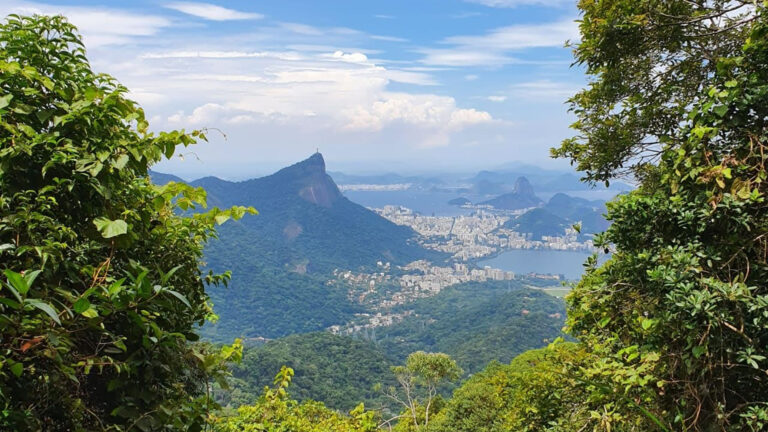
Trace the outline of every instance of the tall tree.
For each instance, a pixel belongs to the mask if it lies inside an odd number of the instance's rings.
[[[148,181],[148,167],[166,157],[171,157],[178,144],[186,146],[206,137],[202,132],[150,132],[142,110],[126,96],[128,90],[109,76],[92,72],[77,30],[62,17],[22,17],[10,15],[0,27],[0,269],[4,274],[0,283],[0,430],[198,430],[204,426],[209,399],[204,395],[209,378],[222,376],[222,362],[240,355],[236,345],[217,352],[190,344],[197,339],[195,329],[212,313],[204,285],[226,282],[228,275],[203,274],[199,268],[204,242],[214,235],[213,225],[254,210],[245,208],[217,209],[187,217],[178,216],[178,210],[188,210],[205,201],[205,192],[175,183],[158,188]]]
[[[555,154],[573,158],[590,180],[607,180],[628,170],[639,176],[639,189],[608,204],[608,216],[614,223],[595,243],[614,252],[603,266],[593,265],[569,297],[568,328],[601,360],[577,370],[579,381],[597,395],[584,402],[592,405],[592,424],[615,430],[759,431],[768,428],[768,205],[766,201],[768,149],[768,19],[765,2],[725,1],[583,1],[582,40],[576,51],[577,60],[596,78],[590,87],[572,99],[579,120],[575,126],[583,135],[567,142]]]

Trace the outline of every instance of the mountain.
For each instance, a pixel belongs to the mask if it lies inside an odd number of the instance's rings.
[[[585,234],[592,234],[601,232],[606,230],[611,224],[602,216],[606,211],[605,202],[600,200],[590,201],[582,198],[574,197],[562,193],[558,193],[551,197],[549,201],[544,207],[549,212],[573,222],[581,222],[581,232]]]
[[[488,180],[483,179],[474,184],[471,190],[474,193],[480,195],[499,195],[510,191],[510,187],[502,182],[492,182]]]
[[[430,352],[444,352],[452,356],[467,373],[477,372],[492,360],[507,362],[517,355],[529,349],[542,347],[560,335],[565,316],[565,306],[563,301],[550,295],[539,289],[530,288],[537,281],[516,279],[511,281],[470,282],[449,287],[433,297],[423,298],[399,308],[413,312],[400,322],[388,327],[377,328],[373,337],[377,346],[391,357],[401,361],[410,353],[419,350]]]
[[[531,210],[505,223],[503,227],[520,232],[531,233],[534,240],[540,240],[542,236],[562,236],[565,229],[580,221],[582,235],[599,233],[606,230],[611,224],[602,216],[605,211],[605,201],[592,201],[559,193],[551,197],[549,201],[542,207]]]
[[[507,193],[490,200],[480,203],[490,205],[498,209],[514,210],[540,206],[542,200],[535,195],[533,188],[526,177],[518,177],[515,182],[513,192]]]
[[[233,391],[222,394],[221,403],[233,406],[257,397],[263,387],[271,383],[276,371],[284,364],[294,368],[296,375],[289,393],[299,400],[311,399],[321,401],[333,408],[347,411],[362,400],[369,407],[395,408],[378,392],[371,390],[374,384],[392,385],[394,377],[390,370],[391,365],[401,364],[410,353],[415,351],[444,352],[452,356],[469,376],[478,372],[490,361],[508,362],[517,355],[529,349],[543,347],[560,335],[565,316],[565,302],[531,286],[540,286],[545,282],[536,280],[471,282],[450,287],[433,296],[394,308],[396,312],[411,311],[402,321],[388,327],[380,327],[357,334],[366,340],[320,332],[293,335],[245,349],[242,363],[233,366]]]
[[[218,230],[219,239],[211,241],[205,251],[207,267],[217,272],[232,270],[230,289],[211,288],[209,292],[220,319],[216,324],[204,326],[203,335],[214,340],[229,340],[233,337],[255,338],[260,337],[274,338],[294,333],[315,331],[346,322],[362,309],[348,299],[346,292],[326,284],[333,269],[347,269],[372,268],[379,261],[403,264],[420,259],[442,259],[445,255],[421,248],[414,240],[416,234],[410,228],[394,224],[343,196],[325,169],[325,162],[318,152],[309,158],[266,177],[233,183],[212,176],[190,182],[191,186],[202,187],[207,191],[210,205],[226,207],[234,205],[249,205],[259,209],[259,215],[222,225]],[[154,178],[163,179],[162,175],[154,174]]]
[[[150,171],[150,178],[152,182],[159,185],[163,185],[172,182],[177,182],[184,183],[184,180],[174,175]]]
[[[301,273],[325,273],[337,268],[355,268],[374,265],[379,260],[400,264],[436,255],[418,246],[414,241],[416,233],[407,227],[397,225],[344,197],[332,179],[325,171],[325,161],[319,152],[306,159],[266,177],[239,182],[232,182],[213,177],[207,177],[193,181],[190,185],[202,187],[208,192],[209,204],[220,206],[247,205],[256,207],[260,215],[243,219],[239,224],[246,229],[249,241],[261,244],[263,249],[268,246],[281,265]]]
[[[503,227],[519,232],[526,233],[532,233],[532,240],[541,240],[542,236],[563,236],[566,228],[572,225],[569,221],[554,214],[543,208],[535,208],[517,217],[506,222]]]

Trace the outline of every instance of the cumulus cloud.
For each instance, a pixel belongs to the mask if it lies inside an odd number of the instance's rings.
[[[207,3],[191,2],[173,2],[165,5],[165,7],[186,14],[209,20],[216,21],[245,20],[252,20],[265,18],[262,14],[245,12],[235,10]]]
[[[435,146],[450,143],[453,135],[465,129],[495,122],[489,113],[459,106],[454,98],[424,93],[391,92],[388,88],[392,81],[422,86],[438,85],[428,68],[405,70],[381,66],[361,52],[338,51],[321,53],[288,51],[284,52],[266,51],[215,50],[205,51],[177,50],[142,54],[132,70],[141,73],[142,90],[147,93],[166,95],[166,100],[190,101],[196,108],[176,111],[164,120],[174,127],[228,126],[262,128],[266,125],[304,130],[313,129],[321,134],[378,133],[389,129],[410,130],[413,146]],[[164,102],[147,98],[151,102]]]
[[[362,105],[352,108],[343,110],[342,114],[347,117],[346,129],[378,131],[392,123],[400,123],[429,128],[433,128],[446,132],[462,129],[473,125],[491,122],[493,119],[489,113],[470,109],[457,109],[454,98],[431,95],[417,95],[401,93],[385,93],[380,94],[379,99],[368,105]]]

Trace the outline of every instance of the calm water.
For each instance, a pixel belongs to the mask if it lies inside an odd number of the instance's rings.
[[[487,266],[517,273],[524,274],[532,272],[546,274],[563,274],[568,279],[578,279],[584,272],[583,264],[590,254],[586,252],[547,250],[510,250],[502,253],[496,257],[478,262],[479,267]]]
[[[353,202],[360,204],[366,207],[377,208],[381,208],[387,205],[399,205],[409,208],[426,216],[455,216],[471,213],[473,210],[450,205],[447,203],[461,194],[441,192],[404,190],[406,191],[345,191],[344,195]]]

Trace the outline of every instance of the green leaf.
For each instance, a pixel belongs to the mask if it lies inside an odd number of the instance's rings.
[[[185,296],[178,292],[173,290],[165,290],[162,292],[166,292],[172,295],[178,299],[183,303],[189,308],[191,309],[192,308]]]
[[[29,289],[29,285],[24,277],[19,273],[14,272],[10,270],[5,270],[4,273],[7,279],[9,284],[22,296],[26,295]],[[21,301],[21,298],[18,299]]]
[[[728,107],[724,105],[718,105],[713,108],[713,110],[719,117],[723,117],[728,111]]]
[[[52,318],[57,324],[61,325],[58,315],[55,309],[49,304],[44,302],[37,299],[26,299],[23,303],[28,304],[42,311]]]
[[[90,308],[91,304],[89,300],[85,298],[79,298],[73,305],[73,309],[76,313],[80,314],[84,312]]]
[[[88,318],[94,318],[98,317],[98,312],[92,307],[89,308],[81,313],[84,316]]]
[[[99,217],[93,221],[94,224],[104,238],[112,238],[127,233],[128,226],[126,222],[119,219],[115,220],[111,220],[103,217]]]
[[[14,364],[10,366],[10,370],[14,376],[19,377],[22,375],[23,371],[23,364],[21,363],[14,363]]]
[[[0,109],[4,108],[8,106],[13,96],[12,94],[8,94],[1,97],[0,98]]]
[[[230,215],[227,212],[223,212],[218,214],[214,217],[215,221],[218,225],[220,225],[224,223],[228,220],[230,219]]]
[[[692,351],[695,358],[697,358],[701,357],[701,355],[705,353],[707,349],[707,347],[702,345],[703,346],[698,346],[694,347]]]
[[[126,154],[121,154],[121,155],[117,157],[112,165],[113,165],[113,167],[119,170],[123,169],[129,160],[129,156]]]

